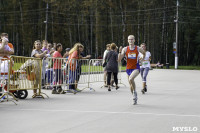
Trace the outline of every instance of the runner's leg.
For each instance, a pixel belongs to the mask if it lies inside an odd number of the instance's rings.
[[[146,83],[146,78],[148,74],[149,70],[149,67],[146,67],[144,71],[143,78],[143,87],[145,92],[147,92]]]
[[[134,104],[137,104],[137,98],[138,100],[137,96],[136,87],[134,79],[139,75],[139,69],[138,71],[137,69],[133,71],[129,77],[129,81],[131,92],[133,95]]]

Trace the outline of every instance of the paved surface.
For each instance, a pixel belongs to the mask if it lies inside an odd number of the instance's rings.
[[[125,73],[122,74],[122,81],[127,87],[121,84],[119,90],[112,89],[109,93],[106,88],[101,88],[101,83],[92,84],[92,86],[96,91],[94,92],[88,89],[75,95],[69,94],[52,95],[50,90],[42,90],[51,97],[44,99],[39,98],[31,99],[32,91],[29,91],[29,97],[25,100],[20,100],[16,106],[11,102],[6,102],[0,103],[0,115],[1,119],[0,128],[0,133],[163,133],[180,132],[179,128],[183,127],[192,130],[196,133],[200,131],[200,71],[174,70],[167,70],[155,69],[150,71],[148,78],[148,94],[142,95],[140,91],[142,87],[141,76],[137,77],[136,81],[138,93],[138,105],[132,105],[132,96],[128,87],[127,77]]]

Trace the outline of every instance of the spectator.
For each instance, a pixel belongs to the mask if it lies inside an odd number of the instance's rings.
[[[114,78],[114,79],[116,86],[116,91],[119,87],[118,86],[118,77],[117,79],[118,71],[118,55],[116,51],[115,52],[116,46],[115,42],[114,44],[113,42],[110,46],[111,50],[112,51],[108,52],[105,58],[105,60],[107,63],[106,67],[105,68],[106,72],[107,70],[107,79],[108,91],[111,91],[111,86],[110,88],[111,82],[110,84],[111,79],[111,75],[113,72]]]
[[[52,49],[52,45],[53,44],[49,43],[48,42],[47,47],[48,52],[47,53],[49,57],[56,51]]]
[[[63,58],[66,58],[66,62],[68,60],[70,48],[66,48],[65,51],[65,55],[64,53]]]
[[[107,54],[110,50],[110,44],[107,44],[106,46],[106,50],[104,51],[103,58],[103,64],[105,62],[105,58]],[[105,68],[104,69],[104,87],[108,87],[106,80],[107,72]]]
[[[77,60],[77,69],[78,77],[75,82],[75,87],[76,91],[80,92],[78,91],[81,91],[77,88],[78,86],[78,82],[80,78],[82,71],[81,67],[82,65],[82,60]],[[88,59],[92,56],[90,55],[84,56],[83,52],[84,48],[84,46],[82,47],[80,47],[79,50],[81,52],[80,57],[80,59]]]
[[[56,50],[53,54],[53,58],[54,56],[53,63],[54,61],[53,68],[53,69],[55,73],[55,85],[59,84],[61,84],[63,79],[62,76],[62,69],[61,71],[62,64],[62,60],[60,59],[55,59],[56,58],[62,58],[62,57],[61,53],[63,48],[62,49],[62,44],[60,43],[58,43],[56,47]],[[52,94],[63,94],[67,93],[63,91],[61,85],[57,86],[59,87],[54,86],[53,91],[52,89]]]
[[[56,51],[56,48],[57,44],[55,43],[53,43],[53,47],[52,50],[55,51]]]
[[[8,57],[12,54],[14,54],[14,49],[12,44],[7,42],[9,41],[8,38],[8,34],[6,33],[1,33],[0,40],[0,57],[6,58],[10,58]]]
[[[112,87],[116,87],[114,85],[114,76],[112,72],[111,79],[110,83]],[[118,49],[117,45],[114,51],[117,53]],[[119,87],[118,86],[118,88],[119,88]]]
[[[69,89],[73,92],[77,92],[77,85],[74,84],[77,84],[80,77],[81,71],[80,73],[81,69],[79,62],[78,63],[77,59],[84,59],[92,57],[89,55],[85,57],[82,57],[81,54],[82,50],[83,52],[84,46],[80,43],[76,43],[73,48],[69,51],[69,55],[68,62],[66,62],[70,65],[69,76]]]
[[[10,43],[8,43],[8,34],[6,33],[1,33],[0,40],[0,73],[8,73],[9,64],[8,60],[1,59],[1,58],[5,58],[9,59],[10,55],[13,54],[14,54],[14,49],[12,44]],[[0,94],[2,91],[2,87],[0,87]],[[6,78],[7,80],[8,76],[7,74],[6,77],[3,77],[4,78]],[[0,80],[2,80],[2,77],[1,79]],[[1,99],[2,100],[5,98]],[[1,78],[2,76],[3,76],[2,74]],[[1,97],[1,93],[0,95]]]
[[[48,51],[46,50],[42,51],[41,48],[41,42],[40,40],[36,40],[34,43],[33,49],[31,55],[31,57],[39,58],[44,59],[42,58],[46,57],[46,55]],[[35,73],[36,77],[36,83],[34,84],[34,88],[38,88],[38,86],[40,78],[40,67],[39,63],[35,63],[36,67]],[[36,89],[33,90],[34,94],[34,96],[37,92],[37,91]],[[25,66],[22,65],[21,68],[21,70],[23,66],[25,68],[26,66],[27,68],[26,63],[24,64]]]
[[[45,75],[45,79],[47,80],[44,80],[48,82],[47,83],[49,86],[53,81],[53,63],[52,58],[48,58],[46,61],[46,65],[47,69]],[[48,57],[53,57],[53,53],[55,52],[52,48],[52,44],[50,43],[48,43],[47,48],[48,51],[47,54]],[[52,87],[50,86],[46,87],[49,89],[52,89]]]
[[[40,50],[44,51],[49,49],[47,49],[48,41],[47,40],[43,40],[42,43],[42,49]]]
[[[67,84],[68,80],[68,65],[67,60],[68,62],[70,48],[66,48],[65,51],[65,52],[63,56],[63,58],[66,58],[66,60],[64,60],[65,66],[64,65],[65,75],[65,80]]]
[[[46,63],[46,58],[43,58],[42,63],[42,85],[43,87],[41,88],[45,88],[44,84],[45,86],[45,79],[46,67],[47,61]],[[44,51],[42,52],[47,51],[46,55],[47,53],[47,56],[49,56],[49,52],[51,52],[47,49],[48,41],[47,40],[43,40],[42,43],[42,49],[40,50]]]

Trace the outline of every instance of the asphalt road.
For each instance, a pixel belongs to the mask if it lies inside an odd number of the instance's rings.
[[[126,73],[122,73],[122,82],[126,85],[120,84],[120,87],[117,91],[113,88],[111,92],[107,92],[107,88],[101,88],[102,83],[94,83],[90,86],[97,91],[86,89],[82,92],[75,95],[73,94],[60,94],[52,95],[50,90],[41,90],[51,98],[44,98],[46,99],[38,98],[31,99],[32,91],[29,91],[29,95],[27,99],[18,101],[16,106],[12,101],[0,103],[0,116],[1,120],[0,127],[0,133],[158,133],[191,132],[197,133],[200,132],[200,71],[186,70],[169,70],[155,69],[150,71],[147,79],[148,91],[144,96],[141,92],[142,84],[140,74],[136,79],[136,83],[138,94],[138,105],[133,105],[132,96],[130,92]],[[80,85],[79,88],[82,88],[88,85]]]

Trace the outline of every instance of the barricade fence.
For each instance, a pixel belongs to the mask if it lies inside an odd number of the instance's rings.
[[[45,63],[45,70],[43,69],[44,74],[45,72],[45,76],[42,76],[45,82],[44,86],[46,87],[44,88],[58,87],[62,86],[63,89],[66,90],[70,88],[78,85],[79,84],[84,84],[88,83],[88,74],[89,60],[87,59],[83,59],[79,60],[73,59],[69,61],[65,58],[56,58],[48,57],[42,62]],[[80,76],[81,75],[83,76]]]
[[[8,79],[9,84],[15,84],[18,86],[18,90],[22,90],[27,89],[27,90],[31,89],[37,89],[41,88],[41,68],[42,63],[40,59],[38,58],[29,57],[17,56],[11,56],[10,61],[13,62],[13,65],[10,66],[10,72],[9,81]],[[9,87],[9,90],[14,90],[17,88],[15,87]]]
[[[118,64],[119,73],[118,71],[118,84],[124,84],[122,85],[127,86],[123,83],[122,82],[122,74],[121,76],[122,72],[122,63],[120,61]]]
[[[26,98],[28,94],[27,90],[37,90],[39,91],[35,91],[34,95],[32,96],[33,98],[37,96],[43,97],[44,98],[42,94],[45,94],[41,92],[41,82],[42,62],[40,58],[36,58],[19,56],[11,56],[8,62],[7,74],[8,74],[6,81],[6,90],[9,95],[13,96],[14,100],[16,97],[22,99]],[[23,98],[23,92],[26,92],[25,96]]]
[[[49,88],[53,89],[52,87],[56,88],[57,87],[62,87],[63,91],[64,90],[74,89],[77,88],[78,84],[87,84],[87,86],[81,90],[88,88],[95,90],[94,89],[90,87],[90,84],[98,82],[104,82],[104,69],[102,65],[104,60],[100,59],[73,59],[68,61],[66,58],[57,58],[49,57],[43,60],[43,66],[45,66],[42,73],[46,76],[42,76],[45,82],[43,85],[45,88]],[[118,79],[121,80],[121,74],[118,74]],[[121,72],[121,65],[119,65],[119,73]]]
[[[54,89],[52,87],[56,88],[61,87],[63,90],[76,89],[78,85],[84,84],[86,86],[82,90],[86,88],[94,89],[90,87],[90,84],[98,82],[104,82],[104,69],[102,65],[104,60],[100,59],[73,59],[68,61],[66,58],[55,58],[49,57],[42,60],[40,58],[36,58],[19,56],[11,56],[10,59],[5,59],[1,58],[0,61],[1,68],[0,69],[1,76],[0,81],[1,79],[0,95],[2,95],[6,92],[11,92],[21,90],[32,90],[36,89],[39,91],[32,97],[42,96],[41,87]],[[118,79],[121,80],[121,65],[119,65]]]

